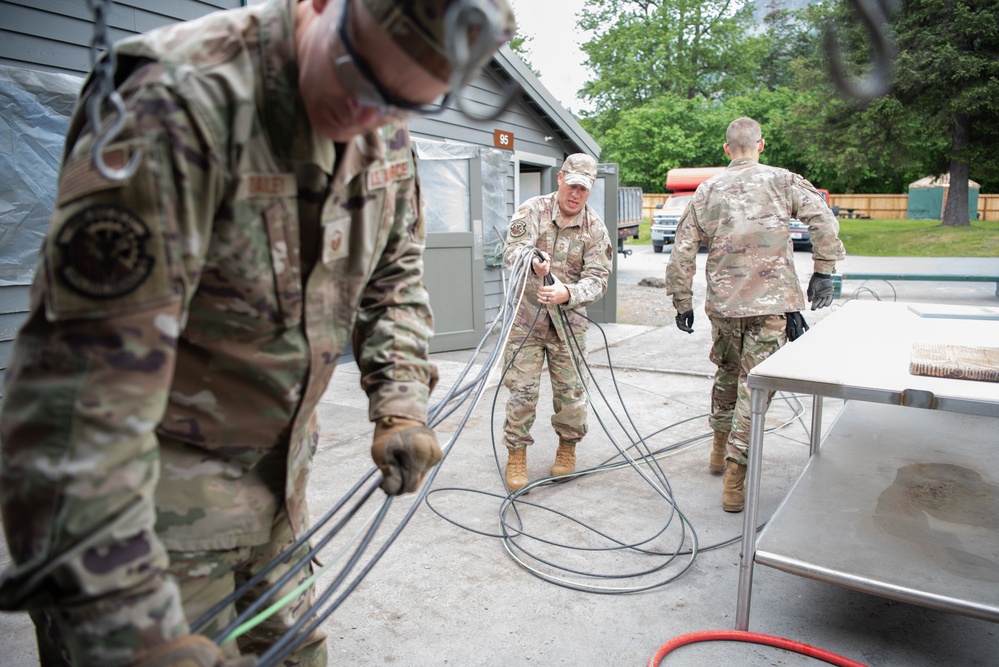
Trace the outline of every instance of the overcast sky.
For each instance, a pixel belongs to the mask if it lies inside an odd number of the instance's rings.
[[[578,18],[585,0],[510,0],[517,18],[518,33],[532,39],[528,44],[530,64],[540,73],[540,80],[547,90],[566,107],[577,113],[586,106],[576,98],[576,92],[585,84],[590,71],[582,65],[585,58],[578,46],[589,38],[578,29]]]

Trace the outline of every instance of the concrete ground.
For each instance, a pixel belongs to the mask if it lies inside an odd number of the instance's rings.
[[[683,334],[668,320],[656,326],[604,324],[607,345],[593,328],[588,340],[595,387],[609,397],[611,408],[594,401],[589,434],[578,449],[578,469],[622,460],[613,441],[627,448],[631,443],[613,417],[630,418],[652,451],[674,447],[657,460],[664,477],[657,480],[650,465],[605,469],[558,484],[536,487],[512,508],[506,500],[500,467],[506,452],[495,453],[506,395],[494,370],[414,516],[372,571],[325,622],[333,665],[643,665],[666,640],[691,631],[734,628],[739,554],[742,517],[720,509],[721,478],[708,472],[707,414],[713,368],[706,358],[711,336],[703,310],[703,278],[700,270],[695,283],[695,334]],[[762,567],[755,568],[750,629],[814,645],[871,666],[996,665],[999,654],[999,625],[863,594]],[[339,368],[321,406],[324,429],[309,490],[311,513],[317,521],[369,467],[370,427],[355,365]],[[761,517],[768,517],[806,463],[810,399],[778,394],[768,415]],[[660,663],[672,667],[715,665],[814,665],[819,661],[777,649],[736,642],[713,642],[681,647]],[[995,284],[895,284],[897,301],[998,305]],[[31,626],[23,614],[0,615],[0,665],[24,665],[36,663]],[[666,299],[664,291],[636,287],[642,277],[661,277],[668,256],[639,245],[631,257],[618,256],[618,289],[649,289],[650,298]],[[551,391],[544,385],[527,464],[532,481],[548,475],[557,442],[549,424]],[[471,358],[472,351],[433,354],[443,378],[433,398],[438,401]],[[376,544],[398,524],[412,497],[401,497],[391,506]],[[443,444],[459,429],[460,415],[452,415],[437,430]],[[324,563],[334,563],[344,540],[337,538],[319,556]],[[357,515],[361,519],[372,516],[384,496],[378,490]],[[862,270],[896,270],[902,260],[884,259]],[[807,255],[798,252],[798,269],[805,283],[811,269]],[[824,417],[828,425],[841,404],[827,400]],[[842,301],[807,318],[814,327]],[[857,298],[893,297],[872,287]],[[319,589],[328,591],[333,574],[322,579]],[[351,536],[359,529],[352,522],[342,534]],[[859,286],[844,284],[844,299]],[[0,567],[7,563],[5,549],[0,549]],[[695,532],[698,553],[689,555]]]

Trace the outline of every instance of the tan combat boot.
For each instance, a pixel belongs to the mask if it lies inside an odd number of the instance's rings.
[[[747,466],[739,464],[733,461],[727,461],[723,482],[722,506],[724,511],[736,513],[743,511],[745,502],[745,479]]]
[[[729,433],[715,430],[712,448],[709,460],[709,469],[713,472],[720,473],[724,471],[726,467],[726,449]]]
[[[575,471],[575,451],[576,443],[572,443],[564,441],[560,441],[557,451],[555,461],[551,470],[551,476],[557,476],[566,475]]]
[[[519,490],[527,484],[528,480],[526,466],[526,448],[508,450],[508,459],[505,471],[505,479],[507,487],[511,492]]]

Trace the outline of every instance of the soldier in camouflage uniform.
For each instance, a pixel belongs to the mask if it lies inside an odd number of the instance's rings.
[[[505,365],[511,365],[504,378],[504,384],[511,393],[506,406],[504,432],[508,455],[505,477],[508,488],[513,491],[527,485],[526,448],[534,442],[529,431],[534,423],[543,363],[547,358],[553,394],[552,426],[560,438],[552,475],[567,475],[575,470],[575,445],[587,433],[585,379],[573,363],[573,356],[585,359],[586,306],[600,299],[605,292],[613,261],[613,251],[607,230],[599,215],[586,203],[597,174],[597,163],[592,157],[581,153],[568,156],[558,175],[558,191],[532,198],[523,203],[511,220],[504,255],[505,264],[509,267],[525,252],[535,253],[523,298],[505,350]]]
[[[813,273],[807,291],[813,310],[830,305],[833,299],[832,274],[837,261],[845,258],[837,220],[822,197],[807,180],[791,172],[757,163],[765,144],[758,122],[744,117],[729,124],[724,151],[733,159],[725,171],[701,184],[679,221],[675,244],[666,271],[666,287],[676,309],[677,327],[689,333],[693,330],[692,280],[695,270],[695,259],[701,244],[707,245],[705,310],[712,325],[711,361],[718,367],[713,385],[710,423],[715,435],[708,467],[716,471],[724,470],[722,504],[724,511],[739,512],[744,508],[744,481],[748,457],[750,417],[747,375],[754,367],[802,331],[804,299],[793,263],[793,249],[788,227],[790,218],[800,219],[809,226],[813,250]]]
[[[371,452],[388,494],[413,492],[442,454],[427,421],[427,402],[437,376],[427,354],[434,323],[423,281],[424,228],[414,154],[404,119],[408,112],[437,112],[514,31],[513,16],[504,0],[482,0],[489,23],[464,32],[477,59],[450,58],[443,17],[448,0],[274,0],[155,31],[119,44],[115,82],[127,108],[125,127],[103,153],[104,163],[118,168],[137,155],[138,167],[126,180],[110,180],[96,170],[89,152],[96,138],[81,109],[99,86],[89,81],[70,127],[54,215],[32,291],[31,311],[11,354],[3,404],[0,508],[14,565],[0,579],[0,609],[32,612],[42,665],[252,665],[241,653],[259,653],[301,617],[313,598],[311,587],[268,621],[221,650],[203,636],[190,634],[188,624],[253,575],[308,527],[305,486],[319,434],[315,409],[344,350],[351,345],[375,427]],[[316,631],[284,664],[325,665],[327,660],[324,634]],[[237,613],[231,604],[203,632],[212,634]],[[282,589],[288,592],[310,575],[307,567]],[[288,569],[282,564],[254,593]]]

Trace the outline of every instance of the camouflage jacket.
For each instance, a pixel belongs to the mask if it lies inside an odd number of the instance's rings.
[[[532,198],[523,203],[512,218],[504,251],[504,263],[509,268],[525,248],[536,248],[549,254],[552,258],[551,271],[568,289],[571,298],[566,304],[546,306],[534,326],[533,335],[544,337],[561,307],[564,311],[574,333],[585,332],[588,325],[585,307],[601,298],[606,291],[613,264],[613,250],[606,227],[594,209],[588,203],[581,212],[568,222],[563,222],[557,201],[557,192]],[[521,331],[529,330],[540,306],[536,295],[543,279],[528,271],[528,282],[514,326]],[[560,338],[565,341],[565,334],[560,327],[556,327]]]
[[[0,584],[0,609],[24,609],[127,595],[156,586],[153,575],[167,563],[166,550],[228,549],[267,542],[275,513],[285,507],[296,531],[303,529],[308,468],[318,441],[317,405],[343,351],[352,344],[372,419],[391,414],[424,421],[434,372],[427,355],[434,324],[423,279],[425,232],[408,129],[392,125],[337,146],[313,132],[299,98],[293,34],[294,0],[277,0],[268,4],[217,13],[118,44],[119,89],[129,108],[126,127],[103,156],[114,167],[139,154],[138,170],[125,182],[108,181],[95,170],[88,152],[93,142],[82,104],[95,86],[87,87],[69,130],[54,214],[32,293],[31,313],[14,345],[3,404],[0,506],[14,563]]]
[[[760,164],[747,158],[739,158],[732,161],[724,172],[702,183],[681,216],[674,246],[666,271],[666,288],[678,313],[692,310],[692,282],[699,245],[703,243],[708,249],[705,272],[707,281],[705,312],[710,316],[731,318],[776,314],[804,310],[804,298],[793,260],[793,248],[788,227],[791,217],[808,224],[812,243],[814,272],[829,274],[835,272],[835,261],[845,259],[845,251],[838,235],[838,221],[818,192],[806,179],[789,171]]]

